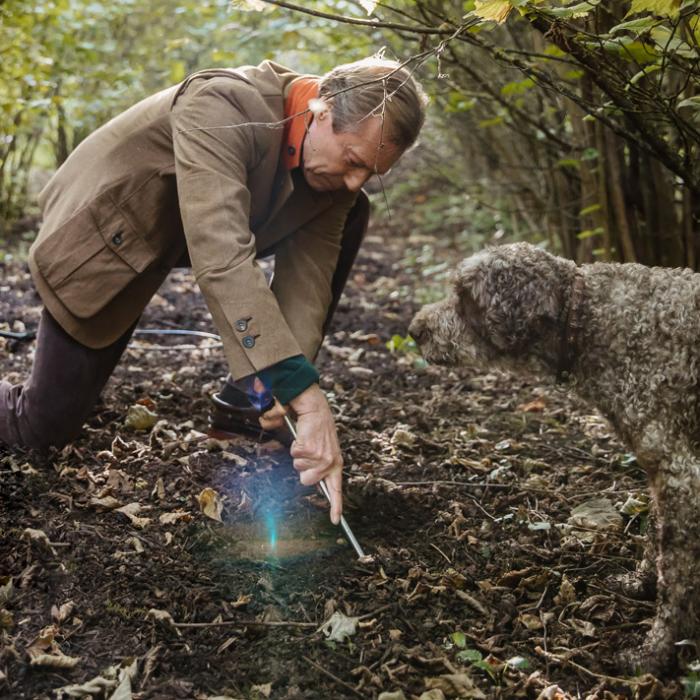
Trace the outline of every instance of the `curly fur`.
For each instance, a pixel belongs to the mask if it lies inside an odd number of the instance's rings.
[[[667,669],[674,659],[674,643],[696,634],[700,602],[700,395],[700,275],[690,270],[651,268],[636,264],[598,263],[580,266],[526,243],[491,248],[461,262],[455,274],[453,291],[446,300],[422,308],[409,328],[427,360],[442,364],[502,368],[517,372],[556,376],[574,275],[583,275],[584,285],[578,316],[580,327],[572,364],[566,377],[567,385],[602,411],[646,470],[656,511],[656,553],[657,613],[642,650],[629,656],[633,664],[650,671]]]

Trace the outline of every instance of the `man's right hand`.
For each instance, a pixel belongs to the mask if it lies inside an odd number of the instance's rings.
[[[329,405],[324,394],[317,384],[313,384],[289,403],[297,416],[297,438],[292,445],[290,453],[294,461],[294,468],[300,472],[301,484],[312,485],[324,478],[331,497],[331,519],[334,524],[338,524],[342,513],[342,474],[343,462],[334,419]]]

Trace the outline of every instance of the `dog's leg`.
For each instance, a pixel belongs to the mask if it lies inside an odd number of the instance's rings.
[[[656,526],[658,518],[656,511],[656,500],[652,498],[649,505],[648,521],[646,539],[644,546],[643,558],[638,562],[635,570],[626,574],[612,576],[607,579],[607,583],[610,588],[632,598],[640,600],[652,600],[656,598],[657,574],[656,569],[658,537]]]
[[[656,503],[657,523],[657,602],[655,619],[643,645],[637,652],[628,653],[625,660],[634,670],[658,674],[671,668],[675,661],[676,643],[686,638],[692,638],[696,632],[700,610],[700,510],[700,462],[687,446],[679,446],[675,454],[669,459],[662,460],[658,469],[650,474],[650,486]]]

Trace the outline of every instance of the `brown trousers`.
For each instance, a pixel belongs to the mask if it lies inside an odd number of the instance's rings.
[[[111,345],[96,351],[79,343],[66,333],[44,308],[38,329],[36,351],[30,374],[24,384],[14,385],[0,380],[0,444],[45,450],[49,446],[61,447],[77,437],[129,342],[134,326]],[[369,203],[365,193],[361,193],[349,214],[344,228],[339,259],[332,282],[332,301],[324,326],[326,333],[368,226]]]

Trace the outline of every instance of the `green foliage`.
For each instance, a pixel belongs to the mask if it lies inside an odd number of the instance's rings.
[[[391,339],[387,341],[386,346],[391,352],[404,353],[418,353],[418,349],[414,339],[410,336],[393,335]]]
[[[697,660],[688,666],[688,674],[681,680],[685,693],[686,697],[700,697],[700,661]]]
[[[493,667],[486,661],[478,650],[474,649],[465,649],[457,653],[457,658],[460,662],[469,663],[474,668],[484,671],[492,680],[496,680],[496,674]]]
[[[308,0],[298,13],[256,0],[227,0],[97,3],[92,0],[13,1],[0,4],[0,43],[3,66],[0,93],[0,227],[23,215],[40,182],[31,180],[32,166],[51,170],[94,128],[142,97],[206,66],[252,64],[268,57],[310,74],[385,49],[387,57],[423,57],[411,65],[431,95],[432,103],[420,150],[423,159],[386,190],[392,209],[402,211],[402,227],[468,251],[493,241],[527,238],[574,256],[614,258],[637,248],[637,260],[665,264],[696,264],[700,257],[686,242],[697,238],[700,195],[700,0],[640,0],[603,6],[600,0],[565,2],[558,0],[363,0]],[[625,213],[631,240],[622,242]],[[662,231],[664,243],[647,240]],[[361,28],[343,21],[371,22]],[[379,210],[380,224],[392,217]],[[622,199],[613,189],[623,181]],[[643,259],[658,252],[664,260]],[[334,23],[320,12],[343,20]]]

